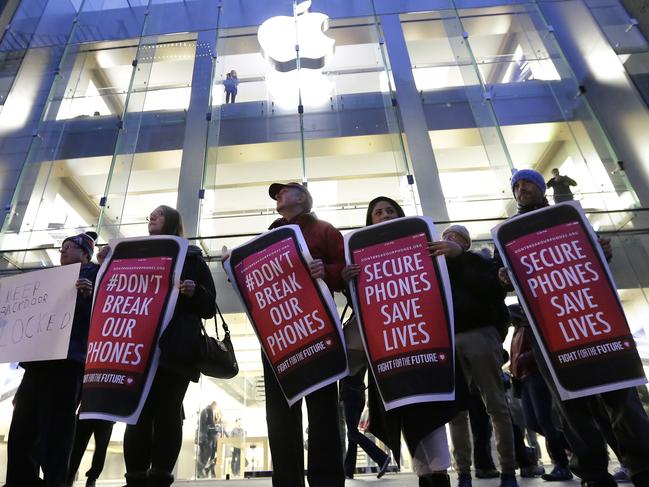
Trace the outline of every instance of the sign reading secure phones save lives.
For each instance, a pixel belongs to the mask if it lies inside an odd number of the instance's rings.
[[[511,274],[512,280],[544,355],[562,399],[569,399],[638,385],[646,382],[640,358],[607,264],[597,240],[579,204],[571,201],[539,210],[509,220],[493,230],[494,239]]]
[[[431,259],[427,244],[437,236],[431,220],[419,217],[406,217],[367,227],[345,235],[345,248],[347,263],[360,265],[360,272],[351,285],[353,303],[367,356],[386,410],[409,404],[434,401],[445,401],[454,399],[455,388],[452,304],[449,281],[444,258]]]

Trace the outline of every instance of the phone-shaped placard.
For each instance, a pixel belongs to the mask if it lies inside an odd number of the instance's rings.
[[[419,217],[405,217],[357,230],[345,236],[346,262],[360,266],[360,274],[351,281],[350,289],[366,353],[386,410],[412,403],[454,400],[455,383],[452,302],[449,280],[444,259],[429,257],[428,242],[439,239],[431,219]]]
[[[288,225],[268,232],[233,250],[224,265],[231,282],[243,305],[257,335],[265,355],[289,404],[293,404],[306,395],[338,380],[348,374],[345,346],[336,307],[330,292],[322,280],[312,280],[307,264],[312,260],[299,226]]]
[[[558,391],[564,400],[642,384],[646,381],[640,358],[607,263],[597,238],[578,202],[566,202],[515,217],[494,228],[493,237],[542,350]]]
[[[159,352],[157,341],[173,314],[178,295],[178,284],[187,248],[187,240],[166,235],[119,240],[110,242],[111,250],[100,271],[96,283],[85,368],[80,413],[82,419],[102,419],[125,422],[131,424],[136,423],[149,391],[158,364]]]

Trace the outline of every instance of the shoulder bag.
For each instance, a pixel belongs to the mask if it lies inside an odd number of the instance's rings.
[[[230,337],[230,333],[227,325],[219,308],[218,304],[215,305],[224,331],[224,336],[223,340],[219,340],[219,332],[216,318],[215,316],[214,321],[216,332],[216,338],[209,336],[203,324],[201,324],[201,333],[202,337],[198,363],[197,365],[201,373],[214,378],[227,379],[235,377],[238,373],[239,369],[234,350]]]

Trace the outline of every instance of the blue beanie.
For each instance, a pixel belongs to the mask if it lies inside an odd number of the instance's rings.
[[[521,170],[516,170],[513,174],[511,181],[511,187],[513,192],[515,184],[520,180],[526,180],[536,185],[539,189],[543,195],[545,195],[546,189],[546,183],[544,178],[542,174],[535,170],[531,169],[523,169]]]

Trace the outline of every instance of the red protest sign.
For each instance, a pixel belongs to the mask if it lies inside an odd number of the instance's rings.
[[[346,359],[335,306],[332,298],[324,283],[312,279],[307,264],[310,257],[298,226],[287,226],[267,233],[233,250],[225,266],[232,282],[246,309],[267,358],[290,404],[307,394],[337,380],[346,374]]]
[[[493,231],[512,272],[518,293],[524,305],[552,371],[561,397],[567,399],[627,387],[635,380],[644,381],[644,375],[632,335],[610,274],[586,219],[575,202],[532,213],[499,226]]]
[[[359,265],[361,270],[352,287],[354,308],[360,321],[366,352],[384,402],[387,409],[418,402],[448,400],[454,398],[454,378],[451,313],[449,283],[444,264],[430,258],[427,246],[434,232],[429,221],[415,217],[398,219],[384,224],[367,227],[347,235],[345,239],[348,262]]]
[[[132,422],[137,420],[157,365],[157,341],[159,334],[171,317],[177,292],[174,288],[174,271],[179,272],[182,265],[177,265],[181,247],[175,238],[148,241],[133,239],[114,243],[115,248],[98,278],[89,333],[85,370],[83,380],[82,417],[118,420]],[[142,250],[148,250],[155,256],[139,257]],[[133,257],[127,257],[130,252],[134,253]]]

